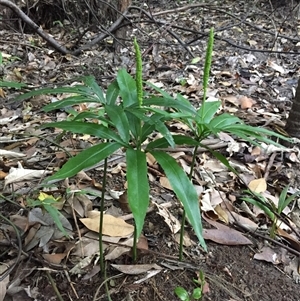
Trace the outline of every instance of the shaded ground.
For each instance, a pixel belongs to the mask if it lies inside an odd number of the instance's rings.
[[[276,10],[269,19],[271,8],[263,2],[252,5],[242,1],[228,1],[214,8],[209,8],[189,10],[189,14],[169,14],[163,18],[190,29],[207,31],[212,25],[221,31],[216,37],[214,61],[210,86],[211,97],[219,97],[225,102],[231,97],[246,95],[257,101],[255,106],[248,111],[227,103],[227,108],[253,125],[267,125],[272,128],[283,127],[287,112],[291,102],[293,89],[299,75],[299,55],[289,54],[281,54],[251,53],[246,47],[270,49],[276,47],[283,51],[297,51],[298,35],[293,31],[298,21],[291,10]],[[158,274],[141,283],[137,283],[144,275],[133,276],[121,274],[108,263],[107,270],[108,284],[113,301],[150,300],[178,300],[174,294],[174,289],[179,285],[191,292],[194,287],[193,278],[197,278],[197,272],[202,269],[209,287],[209,291],[202,300],[223,301],[245,300],[249,301],[280,300],[299,300],[299,285],[285,272],[283,262],[276,265],[253,259],[254,255],[269,242],[245,233],[253,242],[253,246],[233,246],[219,245],[208,241],[208,254],[196,245],[185,247],[185,261],[181,263],[177,261],[178,245],[162,218],[155,211],[147,214],[144,232],[150,249],[139,253],[139,262],[144,264],[155,263],[163,268]],[[22,81],[35,85],[68,82],[75,76],[92,73],[104,86],[114,78],[117,67],[121,65],[126,66],[130,71],[134,64],[132,54],[122,54],[114,58],[108,43],[78,58],[64,58],[54,53],[48,53],[45,46],[40,46],[38,50],[30,45],[26,37],[9,32],[1,40],[0,51],[22,58],[8,64],[5,71],[8,75],[7,80],[17,80],[20,71]],[[164,88],[174,92],[181,92],[193,100],[196,106],[201,101],[201,73],[207,37],[203,35],[195,36],[189,32],[180,32],[180,39],[191,43],[194,55],[200,57],[199,63],[192,66],[185,50],[178,41],[166,35],[166,30],[159,31],[155,24],[145,26],[149,33],[154,33],[154,40],[149,40],[149,36],[140,34],[141,44],[144,49],[145,79],[158,83],[162,83]],[[16,287],[28,288],[28,294],[23,291],[6,296],[5,300],[58,300],[53,287],[54,282],[65,300],[110,300],[105,296],[104,281],[98,274],[84,281],[83,276],[69,276],[69,271],[75,264],[70,256],[63,264],[51,265],[42,257],[42,249],[37,247],[23,254],[19,265],[10,276],[10,282],[19,282]],[[13,102],[14,95],[8,93],[6,98],[0,98],[0,107],[20,112],[32,105],[32,114],[29,120],[38,119],[38,123],[52,119],[56,119],[58,115],[46,115],[40,111],[43,104],[51,101],[46,97],[17,103]],[[279,154],[275,160],[268,180],[272,185],[281,177],[282,184],[291,183],[299,188],[295,175],[291,178],[284,174],[288,167],[282,163],[282,158]],[[275,41],[273,36],[254,27],[250,24],[259,26],[270,31],[274,30],[273,18],[276,25],[283,27],[280,33],[293,38],[289,40],[283,37]],[[171,193],[161,187],[158,181],[153,181],[152,197],[160,199],[162,195]],[[6,202],[1,204],[1,212],[8,217],[18,212],[19,208]],[[124,186],[123,180],[111,174],[109,188],[120,189]],[[132,264],[130,254],[114,259],[115,264]],[[40,162],[28,165],[27,168],[40,166],[44,168],[50,166],[49,158],[43,158]],[[16,253],[15,249],[10,247],[10,251],[0,261],[14,260]],[[180,209],[176,201],[172,199],[172,213],[180,219]],[[241,187],[228,181],[225,189],[228,194]],[[50,145],[42,141],[37,141],[35,147],[49,151]],[[101,181],[101,171],[88,173],[97,181]],[[289,163],[289,174],[297,172],[296,163]],[[152,7],[158,11],[170,8],[171,3],[165,2],[163,7]],[[226,39],[238,45],[245,45],[245,50],[227,44]],[[188,87],[179,83],[180,79],[189,80]],[[94,261],[85,269],[87,273],[93,270]],[[2,137],[11,133],[3,126]],[[275,62],[284,68],[283,72],[275,66],[270,63]],[[246,154],[234,158],[244,162]],[[22,145],[21,150],[29,150],[31,145]],[[230,8],[233,19],[225,13]],[[196,241],[191,230],[187,227],[190,236]],[[158,48],[154,47],[156,38],[159,42]],[[286,257],[293,259],[294,255],[290,253]],[[29,183],[29,188],[33,189],[35,184]],[[2,246],[1,250],[7,250],[7,246]],[[263,232],[264,236],[269,237],[267,232]],[[2,230],[5,238],[5,226]],[[294,17],[287,20],[287,15]],[[166,39],[158,40],[165,35]],[[190,42],[196,38],[196,43]]]

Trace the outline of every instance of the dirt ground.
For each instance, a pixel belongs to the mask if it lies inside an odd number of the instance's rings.
[[[190,292],[196,287],[193,280],[199,276],[199,271],[203,271],[207,285],[202,301],[265,301],[278,300],[295,301],[300,300],[299,285],[285,270],[285,265],[281,261],[278,265],[254,259],[254,255],[265,246],[275,246],[273,242],[244,231],[245,236],[254,244],[246,246],[231,246],[219,244],[207,240],[208,253],[204,252],[197,244],[184,248],[184,261],[178,261],[178,244],[163,219],[154,211],[147,214],[143,234],[147,238],[148,250],[139,250],[138,264],[157,264],[161,269],[157,274],[139,283],[146,274],[138,275],[130,275],[118,272],[111,264],[133,264],[131,254],[125,254],[106,265],[106,280],[99,276],[96,257],[84,270],[90,277],[78,276],[70,276],[69,271],[75,265],[71,257],[59,265],[49,264],[42,256],[42,249],[38,247],[22,254],[20,262],[10,277],[10,285],[14,284],[15,289],[5,296],[5,301],[46,301],[76,300],[89,301],[93,300],[136,301],[174,301],[179,300],[173,292],[176,287],[181,286]],[[240,30],[231,31],[230,23],[222,10],[226,10],[237,16],[254,8],[246,1],[227,1],[222,4],[214,3],[216,10],[203,10],[198,18],[198,11],[192,10],[191,15],[180,19],[178,14],[174,20],[179,20],[184,27],[207,29],[211,26],[230,29],[217,37],[215,43],[212,76],[212,86],[222,95],[230,90],[233,94],[248,84],[245,94],[252,93],[251,97],[257,101],[257,115],[240,110],[234,112],[252,125],[269,125],[270,118],[265,116],[270,112],[282,117],[281,121],[276,120],[276,125],[283,125],[291,104],[292,90],[299,77],[299,56],[274,54],[277,59],[289,66],[290,70],[284,76],[264,77],[263,84],[253,92],[249,83],[251,75],[265,72],[268,66],[248,66],[246,62],[230,64],[236,57],[250,54],[250,50],[238,48],[227,43],[225,39],[234,38],[234,43],[270,49],[272,41],[256,28],[249,25]],[[11,32],[1,38],[0,51],[13,53],[21,58],[7,66],[7,72],[17,73],[14,68],[21,68],[24,72],[25,82],[37,85],[46,85],[49,81],[56,83],[67,81],[74,75],[93,74],[104,87],[114,77],[118,66],[112,56],[109,46],[105,46],[79,58],[68,59],[55,53],[44,58],[46,45],[32,47],[26,43],[28,37]],[[147,53],[150,40],[144,40],[145,58],[145,79],[154,79],[165,84],[164,88],[178,92],[178,84],[174,79],[184,77],[190,80],[186,53],[182,46],[170,39],[161,44],[162,61],[157,62],[153,59],[155,52]],[[282,9],[274,12],[275,24],[284,24],[282,33],[290,34],[298,25],[296,18],[286,19],[288,12]],[[24,103],[13,102],[14,95],[8,95],[4,98],[0,98],[0,109],[21,110],[25,107]],[[256,9],[250,14],[248,22],[260,25],[267,17],[269,5],[267,0],[264,5],[260,15]],[[8,217],[14,214],[26,215],[27,211],[4,201],[1,204],[1,213]],[[26,69],[28,48],[42,61],[40,69],[30,72]],[[0,253],[4,252],[1,262],[13,261],[16,256],[16,249],[1,243]],[[54,116],[41,113],[42,101],[29,100],[32,105],[35,118],[49,120]],[[166,10],[176,6],[175,2],[165,1],[158,6],[158,1],[151,1],[150,5],[158,10]],[[170,193],[154,181],[152,197],[161,199],[161,195]],[[195,53],[203,58],[206,42],[206,35],[194,47]],[[123,187],[124,183],[112,174],[109,178],[109,187],[116,189]],[[181,214],[177,200],[172,196],[172,211],[180,220]],[[132,56],[128,64],[126,55],[119,55],[117,62],[132,68]],[[280,179],[290,181],[279,172],[270,174],[270,182]],[[285,51],[296,51],[295,40],[290,43],[283,41]],[[34,164],[35,168],[48,166],[51,157]],[[289,164],[289,173],[297,174],[299,165]],[[199,96],[194,91],[185,93],[197,103]],[[101,183],[101,175],[92,170],[89,175]],[[198,241],[187,223],[186,230],[194,241]],[[262,61],[267,60],[266,53],[254,53]],[[277,155],[273,168],[277,170],[277,163],[283,161],[282,156]],[[297,255],[287,252],[285,257],[291,260],[297,259]],[[49,144],[38,144],[38,148],[48,151]],[[110,291],[111,300],[105,295],[105,283]],[[274,89],[282,98],[280,102],[275,98]],[[5,237],[5,226],[3,222],[0,233]],[[55,286],[62,295],[61,300],[56,295]],[[197,71],[192,75],[197,79],[202,76]],[[261,234],[268,238],[268,233],[265,228]],[[230,190],[239,190],[241,186],[235,185]],[[185,34],[191,39],[188,33],[182,33],[182,39],[186,38]],[[259,34],[258,45],[253,42]],[[241,20],[233,18],[235,23],[240,24]],[[204,228],[212,227],[204,221]],[[240,39],[235,39],[237,32],[241,35]],[[222,71],[221,80],[216,71]],[[54,63],[55,67],[47,66],[49,62]],[[203,59],[198,67],[202,70]],[[236,82],[230,86],[229,79]],[[288,165],[284,165],[281,170],[286,170]],[[259,112],[261,108],[265,109],[264,113]],[[238,156],[235,160],[244,160]],[[283,238],[278,241],[285,244]],[[18,45],[20,39],[24,44]]]
[[[265,244],[255,238],[249,237],[253,242],[253,246],[226,246],[208,242],[208,253],[203,252],[200,247],[196,246],[185,248],[185,257],[183,262],[178,262],[178,245],[170,235],[169,230],[162,219],[156,213],[152,213],[147,216],[144,233],[149,239],[149,251],[139,254],[139,264],[146,264],[155,263],[163,267],[162,271],[153,277],[140,284],[135,283],[141,276],[128,276],[119,273],[107,263],[107,276],[112,300],[118,301],[133,300],[178,300],[174,294],[174,290],[177,286],[181,286],[192,292],[195,287],[192,280],[197,277],[199,270],[203,271],[209,287],[209,292],[205,294],[202,300],[209,301],[237,300],[258,301],[280,300],[293,301],[299,300],[299,285],[288,275],[283,270],[283,265],[274,266],[273,264],[255,260],[253,256],[259,250],[255,245]],[[28,258],[20,266],[22,270],[17,269],[15,274],[27,274],[22,283],[24,287],[36,286],[38,293],[35,299],[40,301],[57,300],[53,288],[44,271],[48,268],[64,300],[81,300],[88,301],[93,299],[97,291],[98,300],[108,300],[103,286],[103,279],[97,275],[85,281],[77,277],[67,278],[63,269],[69,270],[70,263],[59,268],[43,266],[42,262]],[[7,296],[5,300],[32,300],[24,291],[14,295],[12,299]],[[120,264],[132,264],[131,256],[125,254],[114,263]],[[155,225],[150,232],[147,228],[148,224]],[[32,257],[38,256],[39,251],[36,249]],[[78,298],[74,295],[75,290]],[[89,265],[88,269],[93,268]]]

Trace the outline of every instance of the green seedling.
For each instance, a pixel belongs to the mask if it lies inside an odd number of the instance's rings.
[[[59,211],[55,206],[58,202],[59,201],[52,196],[41,192],[36,200],[28,199],[27,200],[27,205],[30,207],[39,207],[48,212],[49,214],[52,218],[58,229],[67,237],[68,237],[68,235],[61,221],[61,217],[62,215]]]
[[[247,194],[243,197],[241,199],[258,207],[265,212],[265,214],[269,217],[272,222],[272,226],[270,232],[270,237],[273,238],[275,237],[276,228],[279,226],[278,223],[281,214],[286,207],[300,195],[300,190],[289,196],[287,195],[288,193],[289,186],[286,186],[281,192],[277,206],[270,200],[258,193],[248,190],[243,193]]]
[[[203,296],[203,291],[205,283],[204,273],[201,271],[199,271],[199,279],[193,279],[193,281],[197,286],[190,295],[188,292],[188,291],[184,288],[180,286],[176,287],[174,292],[179,299],[183,301],[188,301],[201,300]]]

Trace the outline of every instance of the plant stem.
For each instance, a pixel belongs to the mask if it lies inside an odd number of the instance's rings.
[[[61,295],[56,285],[56,284],[51,276],[49,271],[46,271],[46,274],[51,284],[53,289],[54,289],[56,295],[59,301],[64,301],[64,300]]]
[[[183,247],[184,231],[184,227],[185,225],[186,213],[184,209],[183,211],[181,223],[180,236],[179,254],[179,261],[182,261],[183,259]]]
[[[134,237],[132,250],[133,262],[136,262],[137,260],[137,235],[136,226],[134,226]]]
[[[103,225],[104,205],[104,197],[106,185],[107,167],[107,158],[105,158],[104,163],[104,170],[102,184],[102,190],[101,197],[100,212],[99,231],[99,242],[100,262],[100,267],[102,276],[105,276],[105,266],[104,261],[103,242],[102,237]]]

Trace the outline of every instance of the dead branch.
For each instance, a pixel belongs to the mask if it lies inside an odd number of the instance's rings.
[[[0,5],[2,5],[11,9],[28,25],[40,36],[45,40],[55,49],[61,53],[66,54],[70,53],[66,48],[61,45],[54,39],[46,33],[34,22],[15,4],[12,2],[8,0],[0,0]]]

